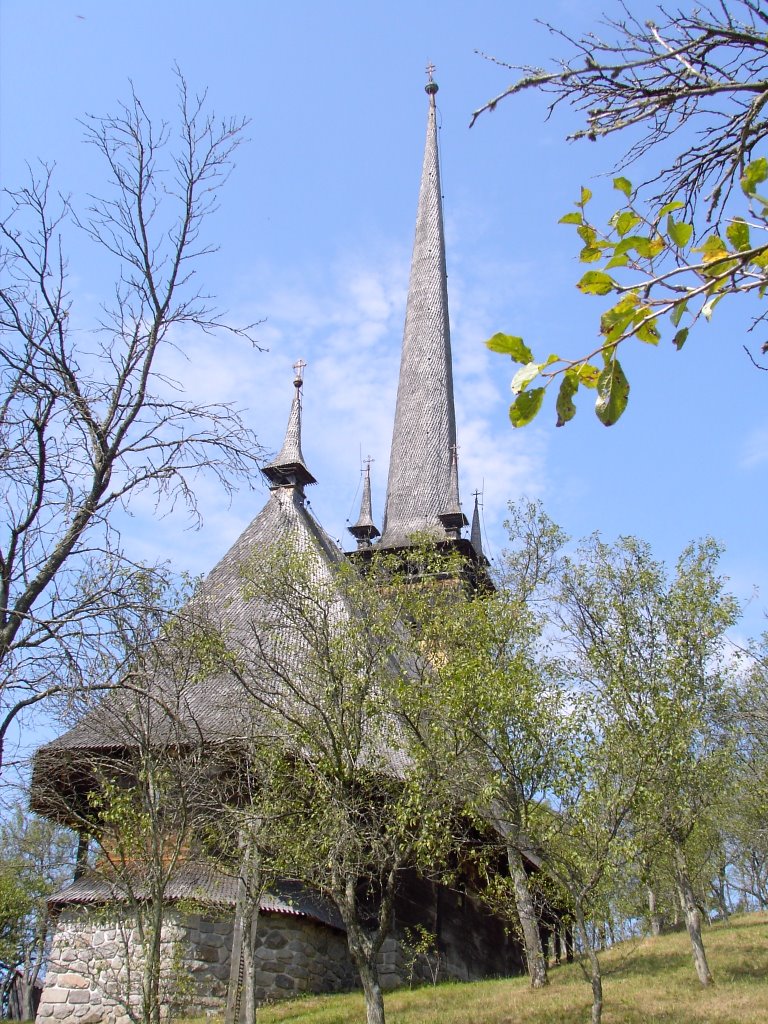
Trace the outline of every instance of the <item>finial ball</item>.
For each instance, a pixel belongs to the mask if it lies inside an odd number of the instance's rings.
[[[429,81],[425,87],[425,92],[431,96],[437,93],[439,88],[437,83],[433,81]]]

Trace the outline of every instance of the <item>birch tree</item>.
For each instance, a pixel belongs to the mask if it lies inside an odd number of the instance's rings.
[[[636,796],[630,808],[635,833],[648,850],[661,843],[669,853],[679,900],[685,916],[697,977],[705,987],[712,981],[701,932],[701,921],[687,847],[715,815],[732,772],[733,738],[729,733],[730,672],[724,656],[725,634],[738,618],[738,605],[717,573],[719,547],[710,539],[685,549],[672,576],[653,558],[647,545],[629,536],[609,546],[595,536],[582,547],[578,560],[573,561],[563,577],[562,623],[576,657],[573,670],[595,696],[603,721],[624,735],[627,766],[643,765],[643,774],[635,779]]]

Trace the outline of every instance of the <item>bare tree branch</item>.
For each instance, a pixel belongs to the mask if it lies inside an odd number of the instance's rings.
[[[494,110],[502,100],[524,91],[537,90],[551,97],[549,113],[561,104],[572,107],[585,122],[568,137],[593,140],[619,133],[629,138],[621,166],[626,166],[653,149],[665,146],[662,167],[646,184],[652,186],[651,202],[682,198],[690,214],[703,202],[708,219],[717,221],[736,182],[768,130],[763,110],[768,98],[768,39],[763,28],[767,18],[761,4],[749,0],[733,0],[727,4],[703,4],[689,12],[658,6],[658,21],[641,22],[624,3],[621,16],[604,18],[605,37],[590,32],[576,39],[547,23],[544,27],[567,44],[572,56],[554,61],[554,70],[490,60],[521,75],[517,80],[473,112],[471,124],[484,112]],[[695,130],[694,142],[681,150],[674,134],[685,125]]]
[[[86,118],[86,137],[107,168],[104,194],[90,197],[86,212],[75,213],[70,199],[55,195],[52,167],[43,165],[21,189],[5,191],[9,212],[0,225],[0,527],[0,717],[4,727],[40,695],[83,683],[76,668],[78,652],[110,644],[105,613],[123,600],[128,610],[139,597],[147,571],[125,556],[113,516],[144,489],[165,509],[180,501],[199,520],[193,485],[200,472],[212,473],[226,493],[250,477],[262,450],[236,408],[226,403],[195,403],[158,371],[158,358],[187,328],[213,334],[225,331],[254,345],[253,326],[231,325],[195,280],[199,261],[214,251],[206,231],[247,122],[241,119],[218,120],[207,108],[205,95],[193,97],[177,68],[179,105],[177,125],[154,123],[135,91],[114,116]],[[68,289],[62,234],[72,223],[117,266],[113,299],[103,304],[92,348],[89,335],[71,330],[73,299]]]

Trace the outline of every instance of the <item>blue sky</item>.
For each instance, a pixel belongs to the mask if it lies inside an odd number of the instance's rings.
[[[565,143],[575,120],[564,109],[547,121],[544,100],[533,96],[507,102],[469,131],[470,112],[508,84],[509,73],[476,53],[482,51],[514,63],[544,63],[558,46],[525,5],[507,2],[390,3],[220,0],[218,5],[187,0],[0,0],[0,176],[7,187],[23,180],[25,160],[55,160],[60,188],[78,202],[97,189],[102,171],[77,122],[85,113],[108,114],[127,96],[129,79],[154,114],[172,117],[175,61],[196,90],[206,88],[215,111],[250,117],[247,138],[210,229],[220,249],[206,267],[205,284],[236,321],[263,320],[257,334],[267,351],[193,335],[178,340],[184,352],[166,365],[198,397],[239,402],[267,449],[279,448],[291,398],[291,364],[305,358],[304,457],[320,484],[309,494],[313,509],[330,533],[351,546],[345,526],[357,516],[361,456],[371,455],[375,518],[381,519],[427,105],[424,66],[431,60],[437,69],[462,498],[469,515],[473,490],[483,490],[485,529],[491,554],[501,552],[506,501],[536,496],[570,535],[635,533],[651,541],[657,556],[672,561],[690,539],[711,533],[727,546],[723,569],[748,609],[740,635],[762,630],[768,601],[768,564],[763,533],[768,469],[768,377],[752,368],[741,348],[754,307],[721,305],[678,355],[667,340],[656,351],[636,343],[622,358],[633,388],[627,413],[616,427],[605,429],[582,400],[576,420],[558,431],[550,408],[531,427],[514,432],[507,419],[511,362],[484,350],[483,340],[499,329],[521,335],[535,348],[576,355],[594,346],[602,301],[575,291],[580,272],[572,230],[556,224],[586,183],[606,211],[611,211],[614,146]],[[209,480],[198,484],[205,525],[193,533],[174,515],[157,522],[151,508],[137,505],[124,527],[125,546],[140,558],[170,557],[178,567],[200,574],[212,566],[262,505],[266,492],[259,481],[228,504]],[[73,235],[69,240],[71,284],[79,324],[86,329],[110,282],[107,267]],[[540,0],[537,16],[573,33],[594,28],[606,3]],[[650,14],[653,5],[629,2],[633,12]]]

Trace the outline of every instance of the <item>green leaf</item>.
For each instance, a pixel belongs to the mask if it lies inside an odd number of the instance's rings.
[[[623,237],[633,228],[637,226],[641,222],[641,218],[633,211],[624,211],[617,217],[615,226],[619,235]]]
[[[726,230],[727,237],[736,251],[744,251],[751,248],[749,227],[745,221],[741,218],[735,218],[728,226]]]
[[[712,262],[728,255],[728,250],[723,240],[717,234],[713,234],[700,246],[696,247],[693,251],[702,253],[702,258],[705,263]]]
[[[578,378],[580,384],[589,388],[596,388],[600,374],[600,370],[596,367],[587,363],[583,363],[574,371]]]
[[[604,269],[607,270],[617,267],[623,267],[627,265],[629,261],[628,255],[623,254],[616,255],[607,262]]]
[[[657,235],[652,238],[645,236],[629,236],[625,238],[617,244],[614,251],[616,255],[621,255],[634,249],[640,257],[649,259],[654,257],[666,247],[663,239]]]
[[[586,203],[590,201],[592,197],[592,193],[590,189],[582,186],[581,188],[579,205],[583,207]]]
[[[667,232],[670,238],[677,247],[682,248],[688,244],[693,232],[693,225],[683,222],[676,222],[670,214],[667,218]]]
[[[598,395],[595,406],[595,411],[598,418],[605,426],[610,426],[616,423],[625,410],[628,400],[630,387],[619,362],[615,355],[606,357],[606,366],[600,374],[597,385]]]
[[[524,343],[522,337],[511,336],[501,333],[497,333],[484,343],[492,351],[499,353],[508,355],[516,362],[524,364],[529,363],[534,359],[530,350]]]
[[[673,338],[673,343],[678,351],[681,350],[688,336],[689,328],[679,329]]]
[[[741,187],[745,194],[749,196],[754,195],[758,184],[764,181],[768,178],[768,159],[761,157],[748,164],[741,179]]]
[[[585,294],[605,295],[608,294],[617,286],[617,282],[612,279],[609,275],[599,271],[588,271],[583,276],[576,286]]]
[[[684,204],[682,201],[676,200],[677,201],[672,201],[664,205],[659,212],[659,219],[671,212],[683,208]]]
[[[678,302],[675,305],[670,316],[672,324],[676,327],[678,326],[683,315],[687,308],[688,300],[686,299]]]
[[[584,243],[588,246],[593,245],[597,238],[597,233],[591,225],[587,224],[583,224],[577,229],[577,233]]]
[[[739,259],[727,259],[721,258],[713,261],[705,268],[700,272],[704,278],[719,278],[719,280],[714,280],[709,289],[707,295],[727,288],[731,289],[732,283],[728,277],[723,275],[728,275],[740,265]]]
[[[589,246],[585,246],[580,252],[579,257],[580,261],[589,263],[591,262],[595,262],[601,258],[602,254],[602,250],[599,248]]]
[[[563,376],[560,386],[556,402],[557,421],[555,426],[560,427],[573,418],[576,412],[576,407],[573,400],[579,386],[579,377],[573,370],[567,370]]]
[[[509,414],[513,427],[521,427],[531,422],[540,410],[542,403],[545,389],[541,387],[528,391],[521,392],[510,407]]]
[[[600,331],[605,337],[606,343],[611,343],[619,339],[626,329],[636,317],[637,296],[633,293],[624,297],[614,306],[602,314],[600,324]]]
[[[630,197],[632,192],[632,186],[630,181],[626,177],[620,176],[613,179],[613,188],[622,192],[628,197]]]
[[[581,225],[583,222],[583,217],[581,213],[575,212],[570,212],[561,217],[558,223],[562,224],[577,225]]]
[[[657,345],[660,339],[660,334],[656,325],[656,318],[649,320],[640,326],[635,330],[635,336],[640,340],[649,344]],[[637,314],[635,321],[644,319],[651,311],[646,307]]]
[[[516,394],[522,392],[527,386],[540,372],[541,367],[538,363],[531,361],[516,372],[511,382],[511,389]]]

